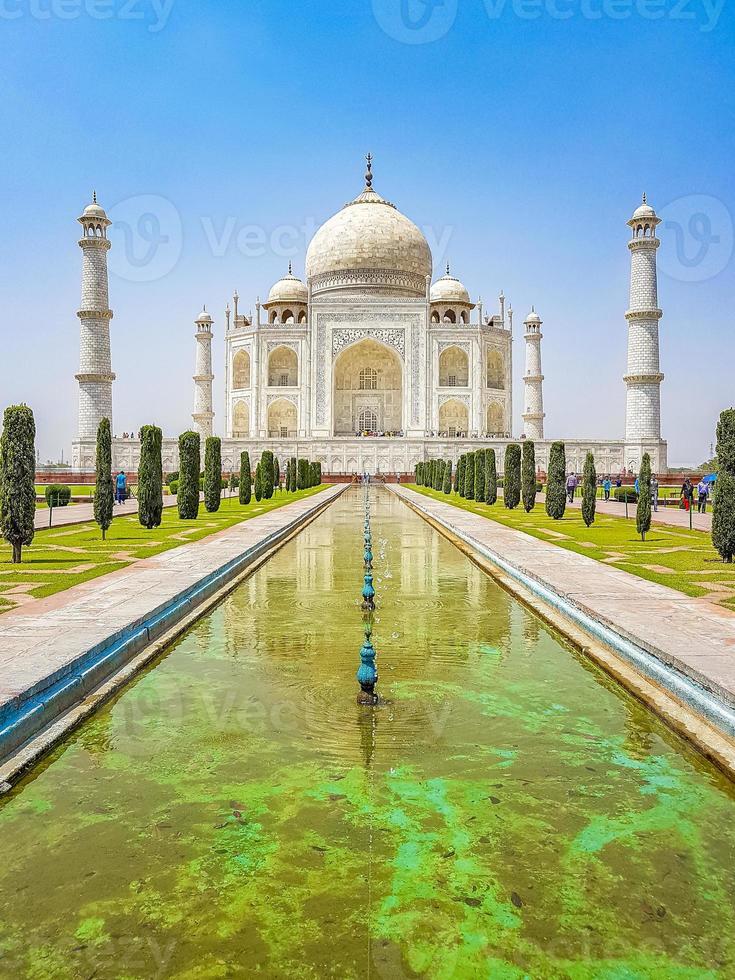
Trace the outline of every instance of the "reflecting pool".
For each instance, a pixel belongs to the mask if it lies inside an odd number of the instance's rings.
[[[0,806],[0,977],[219,978],[257,974],[274,977],[698,978],[735,976],[735,795],[732,784],[604,674],[577,654],[404,505],[380,489],[371,490],[377,609],[374,634],[384,706],[359,708],[355,678],[362,638],[362,493],[349,491],[172,647],[169,653],[66,741]]]

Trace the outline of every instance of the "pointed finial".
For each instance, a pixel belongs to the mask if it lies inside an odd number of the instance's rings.
[[[367,168],[365,176],[366,186],[367,189],[372,189],[372,183],[373,179],[372,170],[372,162],[373,158],[371,152],[366,155]]]
[[[535,305],[532,305],[532,312],[536,313],[535,312]]]
[[[294,274],[292,272],[292,265],[291,261],[289,261],[288,268],[288,274],[290,275]]]
[[[450,265],[449,260],[446,265],[446,274],[449,275],[450,273]]]
[[[647,201],[646,193],[644,190],[642,197],[642,203],[646,205]]]
[[[97,204],[97,199],[96,190],[93,190],[93,203],[96,204]]]

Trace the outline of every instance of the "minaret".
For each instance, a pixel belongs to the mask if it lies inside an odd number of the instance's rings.
[[[628,244],[631,256],[630,308],[625,315],[628,322],[628,345],[627,372],[624,378],[627,388],[626,415],[626,465],[636,467],[640,464],[642,453],[648,451],[658,454],[659,448],[650,443],[661,443],[660,412],[660,386],[664,376],[660,373],[659,352],[659,323],[662,313],[658,306],[656,253],[660,243],[656,235],[656,228],[661,220],[647,201],[644,193],[642,203],[627,223],[632,230],[632,238]],[[657,467],[662,470],[665,464],[659,458]]]
[[[107,253],[111,245],[107,237],[107,228],[112,224],[99,204],[94,193],[92,202],[78,219],[83,228],[83,236],[79,243],[83,253],[82,274],[81,307],[77,314],[81,322],[79,372],[76,376],[79,386],[78,436],[80,440],[96,439],[99,422],[108,417],[112,426],[112,384],[115,379],[111,366],[110,335],[110,324],[113,314],[109,307]]]
[[[194,411],[192,416],[195,429],[200,435],[202,439],[212,436],[214,414],[213,407],[212,338],[212,318],[205,307],[196,321],[197,331],[195,335],[197,343],[195,374],[193,378],[195,386],[194,395]]]
[[[541,341],[543,337],[541,330],[542,320],[533,307],[531,311],[524,322],[525,327],[526,355],[524,386],[525,409],[523,415],[525,437],[530,440],[544,440],[543,379],[541,364]]]

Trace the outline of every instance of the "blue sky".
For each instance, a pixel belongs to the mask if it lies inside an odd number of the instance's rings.
[[[205,302],[215,317],[216,422],[222,423],[223,308],[236,287],[246,311],[285,270],[290,258],[300,276],[309,232],[360,191],[366,150],[374,154],[375,187],[427,231],[439,269],[448,258],[473,295],[492,307],[502,287],[521,321],[533,303],[543,316],[548,436],[618,437],[623,433],[629,216],[644,190],[661,215],[660,286],[664,422],[671,464],[698,464],[708,453],[718,411],[735,403],[732,244],[735,72],[732,47],[735,16],[720,0],[433,0],[326,0],[196,3],[192,0],[0,0],[0,32],[4,40],[0,118],[5,162],[0,197],[3,303],[0,402],[28,401],[36,411],[42,460],[68,452],[75,427],[80,258],[75,220],[94,189],[116,222],[110,261],[116,432],[154,421],[173,435],[190,425],[195,317]],[[516,428],[519,432],[523,341],[516,339]]]

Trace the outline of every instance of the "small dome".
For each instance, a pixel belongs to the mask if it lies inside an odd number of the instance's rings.
[[[430,295],[430,299],[431,303],[442,304],[457,304],[472,305],[469,294],[466,288],[459,279],[451,275],[449,266],[448,264],[446,274],[434,283],[431,288]]]
[[[306,304],[308,301],[308,293],[306,285],[297,277],[293,275],[290,264],[288,274],[276,282],[271,289],[267,301],[263,304],[266,308],[270,305],[275,304]]]
[[[646,194],[644,193],[641,205],[633,213],[632,219],[657,217],[656,216],[654,209],[647,203]]]
[[[105,219],[107,218],[105,211],[97,202],[96,191],[93,194],[93,201],[84,208],[83,217]]]
[[[543,323],[538,313],[537,313],[533,307],[530,313],[529,313],[524,322],[527,323]]]
[[[205,307],[195,322],[199,323],[212,323],[213,321],[211,316]]]

